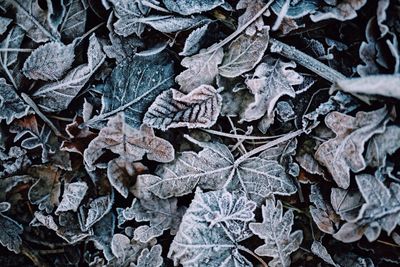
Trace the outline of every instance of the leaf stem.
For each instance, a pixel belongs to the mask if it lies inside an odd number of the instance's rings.
[[[262,16],[269,7],[275,0],[269,0],[267,4],[256,14],[246,23],[239,28],[226,38],[220,42],[206,49],[206,51],[199,54],[208,54],[213,52],[224,46],[235,38],[240,34],[249,26],[261,16]]]
[[[262,258],[257,255],[252,251],[243,246],[239,245],[237,245],[237,247],[238,249],[247,253],[251,255],[255,258],[261,263],[263,267],[268,267],[268,265]]]
[[[65,137],[61,133],[49,119],[41,112],[39,108],[35,103],[27,94],[23,93],[21,93],[21,97],[36,113],[51,129],[57,136],[67,139],[69,139]]]
[[[324,64],[310,56],[304,53],[292,46],[286,44],[273,38],[270,38],[270,51],[281,55],[296,62],[301,65],[322,77],[332,83],[336,82],[338,80],[347,79],[344,75],[328,66]]]
[[[252,150],[248,152],[240,157],[235,161],[235,165],[238,165],[248,158],[257,154],[265,150],[287,141],[304,133],[304,132],[303,128],[299,130],[295,131],[285,135],[279,138],[267,143]]]

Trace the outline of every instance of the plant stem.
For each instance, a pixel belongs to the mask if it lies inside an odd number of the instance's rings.
[[[300,129],[300,130],[295,131],[285,135],[277,139],[267,143],[252,150],[248,152],[240,157],[235,161],[235,165],[238,165],[248,158],[263,151],[267,149],[275,146],[279,144],[287,141],[304,133],[304,130]]]
[[[237,247],[238,249],[243,251],[251,255],[255,258],[261,263],[263,267],[268,267],[268,265],[262,258],[257,255],[252,251],[243,246],[239,245],[237,245]]]
[[[31,52],[35,49],[23,48],[0,48],[0,52]]]
[[[301,65],[322,77],[332,83],[336,82],[338,80],[347,79],[344,75],[306,54],[295,48],[273,38],[270,38],[270,51],[281,55],[296,62]]]
[[[208,54],[213,52],[217,50],[225,45],[231,41],[244,31],[244,30],[254,22],[261,16],[264,14],[269,7],[275,0],[270,0],[264,7],[247,22],[226,38],[220,42],[206,49],[206,51],[199,54]]]
[[[252,136],[248,135],[232,134],[218,131],[209,129],[201,129],[202,131],[215,135],[231,138],[235,139],[252,140],[266,140],[278,138],[280,136]]]

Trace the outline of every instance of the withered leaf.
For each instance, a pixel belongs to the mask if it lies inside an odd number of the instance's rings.
[[[350,170],[354,172],[359,172],[367,167],[363,155],[364,145],[374,134],[383,132],[387,121],[387,111],[385,107],[377,110],[369,112],[358,112],[355,117],[336,112],[329,113],[325,118],[325,124],[334,131],[336,137],[325,142],[319,146],[315,154],[315,158],[328,169],[338,186],[345,189],[349,187],[350,181]]]
[[[68,74],[61,80],[47,84],[38,89],[33,95],[33,97],[38,106],[49,112],[57,112],[66,109],[72,100],[86,84],[90,78],[102,64],[104,61],[106,56],[103,52],[99,42],[95,35],[91,35],[87,53],[88,63],[80,65],[68,72]]]
[[[189,15],[197,13],[199,13],[213,9],[218,6],[222,5],[225,1],[226,0],[171,0],[163,0],[164,5],[171,11],[184,15]]]
[[[182,51],[182,52],[179,53],[179,55],[184,56],[190,56],[196,53],[200,50],[201,41],[205,38],[207,31],[209,27],[209,24],[206,24],[191,32],[190,34],[185,41],[184,47]]]
[[[4,17],[0,17],[0,35],[4,34],[7,30],[7,28],[13,20],[9,18]]]
[[[341,219],[347,221],[354,221],[358,217],[359,211],[362,206],[364,202],[363,198],[359,191],[355,190],[346,189],[338,188],[332,188],[330,198],[332,207],[338,215],[340,215]]]
[[[224,54],[222,48],[221,48],[207,54],[207,50],[201,50],[200,53],[190,57],[186,57],[181,61],[181,65],[189,69],[184,71],[175,78],[176,82],[180,85],[180,92],[188,93],[202,85],[212,85],[215,79],[218,74],[218,66],[222,61]]]
[[[57,214],[61,212],[69,211],[70,210],[77,211],[78,207],[79,207],[80,203],[85,196],[86,192],[88,188],[87,184],[84,182],[73,182],[75,183],[70,183],[66,184],[64,190],[62,199],[60,203],[55,212]]]
[[[247,228],[247,222],[251,221],[254,216],[253,211],[256,205],[239,194],[232,194],[221,190],[204,193],[200,190],[197,190],[194,199],[183,217],[182,222],[168,252],[168,257],[173,260],[175,265],[192,266],[245,266],[249,267],[253,265],[245,258],[240,253],[237,247],[237,242],[240,241],[241,234],[236,234],[231,236],[227,234],[228,228],[228,223],[234,223],[240,233],[244,232]],[[239,212],[247,206],[249,209],[243,213]],[[235,214],[236,211],[238,216],[229,217],[229,214]]]
[[[285,17],[292,18],[300,18],[305,16],[309,14],[310,13],[314,13],[315,11],[318,7],[318,2],[320,1],[314,0],[302,0],[300,1],[290,1],[288,9],[286,13],[285,12]],[[271,6],[271,10],[276,14],[278,15],[280,12],[286,1],[284,0],[276,0]]]
[[[238,10],[245,9],[245,11],[238,19],[238,28],[242,27],[245,24],[250,20],[264,7],[265,3],[261,0],[241,0],[237,3],[236,7]],[[264,23],[262,17],[259,17],[253,24],[246,28],[246,34],[250,36],[256,34],[257,30],[261,30],[264,25]]]
[[[319,241],[314,240],[311,247],[311,251],[316,255],[322,259],[327,263],[336,267],[340,267],[340,265],[336,264],[329,253],[328,252],[325,246]]]
[[[165,91],[159,95],[148,109],[144,117],[143,122],[152,127],[160,129],[164,131],[170,128],[186,127],[191,128],[208,128],[214,125],[220,113],[222,98],[214,87],[207,85],[201,85],[186,95],[177,90],[173,89]]]
[[[74,52],[74,44],[64,45],[58,42],[50,42],[41,46],[34,50],[31,54],[26,60],[23,67],[22,71],[26,77],[31,79],[38,80],[38,79],[47,81],[49,80],[53,81],[61,78],[71,66],[73,62],[75,57]]]
[[[7,202],[0,202],[0,223],[1,227],[0,242],[3,246],[7,247],[7,249],[16,253],[20,253],[20,247],[22,244],[22,240],[20,236],[23,231],[23,227],[19,223],[5,215],[3,213],[10,209],[11,205]]]
[[[252,232],[264,240],[265,244],[255,249],[255,253],[261,256],[273,257],[273,260],[269,262],[269,266],[275,267],[280,266],[290,266],[291,260],[289,255],[298,249],[303,239],[303,232],[299,230],[292,232],[292,228],[294,216],[292,209],[283,213],[283,209],[281,201],[279,201],[275,204],[275,198],[267,198],[265,205],[262,206],[262,210],[263,222],[261,223],[253,222],[248,225]]]
[[[320,10],[319,10],[310,16],[311,20],[315,22],[328,19],[336,19],[342,21],[353,19],[357,16],[357,11],[364,6],[367,2],[367,0],[341,0],[337,1],[324,1],[330,4],[325,6]]]
[[[57,168],[50,165],[38,165],[30,167],[30,175],[33,177],[38,178],[37,182],[33,184],[28,193],[29,199],[33,204],[38,205],[39,210],[44,210],[48,213],[52,212],[53,208],[59,204],[60,189],[61,185],[60,179],[61,171]]]
[[[17,118],[21,118],[28,114],[30,107],[20,98],[11,85],[7,84],[3,78],[0,78],[0,120],[5,119],[7,124],[10,124],[13,120]]]
[[[225,53],[221,66],[219,66],[219,74],[225,77],[233,78],[238,76],[253,69],[261,60],[267,48],[269,39],[269,27],[264,27],[261,31],[251,36],[244,34],[241,35],[232,42],[229,46],[227,53]]]
[[[266,113],[267,118],[273,118],[273,110],[278,99],[284,95],[288,95],[295,98],[295,91],[292,85],[297,85],[303,83],[303,77],[291,68],[297,67],[294,62],[284,62],[279,59],[276,59],[270,56],[266,56],[265,61],[258,66],[257,67],[252,77],[246,80],[246,84],[250,91],[255,97],[255,101],[249,105],[244,114],[243,119],[247,121],[255,120],[261,118]]]
[[[88,5],[86,0],[68,0],[64,2],[66,8],[65,15],[61,24],[59,31],[63,38],[65,38],[69,41],[71,41],[78,37],[84,35],[87,18],[87,11]]]
[[[104,195],[106,196],[101,196],[91,201],[89,205],[89,208],[86,215],[84,209],[81,205],[80,212],[80,214],[84,223],[81,227],[83,231],[86,231],[91,227],[97,222],[101,220],[106,214],[110,212],[111,209],[114,202],[114,196],[112,195]]]

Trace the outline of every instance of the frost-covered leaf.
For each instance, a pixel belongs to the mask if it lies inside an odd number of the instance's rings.
[[[364,267],[373,267],[375,266],[373,262],[370,258],[365,258],[355,254],[351,252],[340,252],[336,254],[335,254],[333,258],[340,266],[345,266]]]
[[[179,55],[184,56],[190,56],[196,53],[201,49],[200,45],[201,41],[205,36],[209,27],[209,24],[206,24],[191,32],[190,34],[185,41],[184,47],[182,51],[182,52],[179,53]]]
[[[197,186],[203,189],[222,189],[229,180],[228,188],[243,190],[246,194],[248,198],[258,203],[262,202],[264,198],[272,194],[283,195],[290,195],[297,191],[296,187],[285,172],[285,170],[278,162],[257,157],[246,159],[236,163],[229,149],[225,145],[218,143],[205,143],[193,141],[204,149],[200,153],[189,152],[183,152],[172,162],[159,167],[155,173],[158,177],[153,175],[144,177],[139,176],[138,179],[147,180],[143,182],[144,187],[158,196],[162,198],[167,198],[173,196],[181,196],[189,193]]]
[[[356,176],[356,181],[359,189],[365,201],[360,211],[358,216],[355,220],[345,223],[337,233],[332,236],[343,242],[353,242],[359,240],[364,234],[371,243],[378,238],[382,229],[389,235],[400,222],[400,185],[396,183],[390,183],[389,187],[385,186],[382,181],[375,176],[367,174],[361,174]]]
[[[367,0],[338,0],[336,1],[328,1],[332,3],[330,3],[319,10],[310,16],[310,17],[313,22],[317,22],[323,20],[332,19],[336,19],[342,21],[350,20],[357,17],[357,11],[364,6],[367,2]]]
[[[53,208],[59,204],[60,189],[61,185],[60,180],[61,171],[58,169],[50,165],[38,165],[30,168],[31,176],[38,178],[37,182],[33,184],[29,190],[28,195],[29,199],[33,204],[38,205],[39,210],[44,210],[48,213],[52,212]]]
[[[85,196],[86,192],[88,189],[87,183],[83,182],[75,182],[73,183],[69,183],[65,185],[62,199],[60,203],[55,212],[57,214],[61,212],[69,211],[70,210],[77,211],[78,207],[79,207],[80,203]]]
[[[78,37],[84,35],[87,18],[87,11],[88,5],[87,0],[68,0],[64,2],[66,8],[65,15],[60,27],[60,33],[62,37],[69,41],[71,41]]]
[[[322,259],[327,263],[336,267],[340,267],[340,265],[336,264],[329,253],[328,252],[326,248],[321,242],[314,240],[311,247],[311,251],[316,255]]]
[[[12,146],[8,151],[4,151],[0,148],[0,167],[1,165],[0,172],[0,178],[3,178],[17,173],[24,170],[29,166],[31,165],[31,161],[27,155],[27,151],[17,146]]]
[[[109,212],[99,221],[93,225],[93,235],[88,238],[88,239],[93,241],[96,248],[100,249],[103,251],[105,258],[109,261],[114,258],[114,257],[111,250],[111,244],[112,238],[114,234],[115,222],[115,215],[111,212]]]
[[[47,12],[41,8],[38,0],[8,0],[9,3],[15,7],[16,11],[16,23],[24,29],[29,37],[34,41],[38,43],[45,42],[49,40],[56,41],[60,37],[58,32],[54,28],[51,22]]]
[[[165,33],[171,33],[186,30],[210,22],[208,18],[202,16],[182,17],[178,17],[170,15],[165,16],[151,16],[144,18],[140,21],[145,24],[149,25],[156,30]]]
[[[336,112],[329,113],[325,118],[325,124],[334,131],[336,137],[325,142],[319,146],[315,154],[315,158],[328,169],[338,186],[345,189],[349,187],[350,181],[350,170],[354,172],[358,172],[366,168],[366,163],[363,156],[364,145],[374,134],[383,132],[387,121],[387,111],[385,107],[381,109],[369,112],[358,112],[355,117]]]
[[[4,79],[0,78],[0,121],[5,119],[6,123],[10,124],[14,119],[21,118],[26,115],[29,111],[30,107],[19,97],[12,85],[7,84]]]
[[[289,7],[286,13],[285,14],[286,17],[291,18],[300,18],[305,16],[311,13],[314,13],[315,10],[317,10],[319,1],[317,0],[290,0]],[[271,10],[277,15],[279,14],[286,1],[287,0],[275,0],[271,6]]]
[[[137,264],[132,266],[133,267],[159,267],[163,265],[163,259],[161,256],[162,249],[161,245],[156,245],[150,248],[150,250],[147,248],[143,249],[137,260]]]
[[[4,34],[6,32],[7,28],[10,24],[12,21],[12,19],[4,17],[0,17],[0,35]]]
[[[196,13],[200,13],[202,12],[211,10],[221,5],[226,1],[224,0],[171,0],[162,0],[167,9],[173,12],[180,13],[178,14],[185,15],[190,15]]]
[[[273,260],[269,262],[269,266],[273,267],[282,266],[290,266],[291,260],[289,255],[298,249],[303,239],[303,233],[300,229],[291,233],[294,216],[292,209],[283,213],[282,203],[278,200],[275,206],[275,200],[272,198],[268,198],[265,205],[262,206],[263,223],[250,223],[249,226],[252,232],[264,240],[265,244],[259,247],[255,251],[255,253],[261,256],[273,257]]]
[[[17,59],[19,52],[17,51],[7,51],[7,49],[19,49],[25,36],[25,34],[21,27],[15,26],[17,27],[12,28],[4,40],[3,40],[0,45],[0,49],[1,48],[6,50],[0,53],[0,62],[3,68],[4,69],[9,67],[14,64],[17,60]]]
[[[258,32],[252,36],[250,36],[243,34],[236,38],[229,46],[227,53],[225,53],[221,66],[219,66],[219,74],[225,77],[232,78],[239,76],[242,74],[251,70],[260,62],[267,48],[269,40],[269,27],[265,27],[259,32]]]
[[[15,175],[13,176],[9,176],[1,179],[0,188],[0,201],[5,201],[7,193],[8,193],[14,188],[20,184],[24,184],[36,182],[34,178],[28,175]]]
[[[7,249],[16,253],[20,253],[20,247],[22,244],[22,240],[20,236],[23,231],[23,227],[17,222],[2,213],[10,209],[11,205],[7,202],[0,202],[0,226],[1,230],[0,237],[0,244],[8,248]]]
[[[189,128],[208,128],[214,125],[217,120],[221,109],[222,99],[217,90],[213,87],[209,85],[201,85],[186,95],[177,90],[173,89],[165,91],[159,95],[148,109],[144,117],[143,122],[152,127],[160,129],[164,131],[170,128],[188,127]]]
[[[400,147],[400,127],[393,125],[389,125],[383,133],[375,135],[369,140],[365,156],[365,159],[368,165],[372,167],[383,167],[385,164],[387,155],[391,155],[397,151]]]
[[[249,121],[255,120],[261,118],[266,113],[267,118],[273,118],[273,112],[275,105],[279,98],[285,95],[295,97],[295,91],[292,85],[297,85],[303,83],[303,77],[291,68],[297,67],[294,62],[284,62],[279,59],[276,59],[270,56],[267,56],[264,62],[257,67],[252,77],[246,80],[246,84],[251,93],[255,95],[255,101],[249,105],[244,114],[244,120]]]
[[[330,203],[328,203],[324,200],[321,192],[318,186],[314,185],[311,186],[310,201],[315,205],[310,207],[310,212],[312,217],[314,221],[317,225],[320,230],[326,233],[331,234],[335,233],[339,226],[340,221],[340,217],[336,214]]]
[[[222,48],[221,48],[207,54],[207,50],[201,50],[200,53],[193,56],[184,58],[181,62],[181,65],[189,69],[184,71],[175,78],[176,82],[180,85],[180,92],[188,93],[202,85],[210,85],[214,83],[215,78],[218,74],[218,66],[221,62],[224,54]]]
[[[223,266],[253,266],[250,262],[240,254],[237,245],[242,233],[247,229],[247,222],[251,221],[254,216],[253,211],[255,207],[255,203],[247,200],[246,198],[237,193],[232,194],[222,190],[204,193],[199,190],[196,193],[192,202],[184,216],[178,232],[173,241],[167,256],[173,260],[175,265],[181,264],[183,266],[208,266],[212,267]],[[231,228],[239,231],[239,235],[230,232]],[[243,209],[248,209],[242,213]],[[233,215],[231,219],[228,215]]]
[[[43,45],[34,50],[31,54],[26,60],[23,67],[22,71],[26,77],[30,79],[39,80],[38,79],[47,81],[49,80],[53,81],[61,78],[71,66],[73,62],[75,57],[74,52],[74,44],[64,45],[58,42],[51,42]]]
[[[176,233],[185,210],[183,207],[177,208],[177,198],[161,199],[153,195],[143,199],[134,199],[130,207],[122,211],[123,220],[132,220],[134,219],[138,222],[143,222],[148,221],[150,225],[142,225],[136,228],[134,232],[134,239],[141,242],[145,243],[155,237],[161,236],[165,230],[169,229],[172,235],[176,234]]]
[[[33,95],[36,103],[44,110],[50,112],[57,112],[66,109],[72,100],[84,86],[95,72],[102,64],[104,61],[106,56],[103,52],[99,42],[95,35],[91,35],[87,54],[88,60],[88,64],[83,64],[69,71],[67,75],[61,80],[47,84],[38,89]]]
[[[349,221],[354,221],[358,217],[359,211],[364,202],[363,198],[359,191],[355,190],[346,189],[338,188],[332,188],[330,198],[331,204],[336,213],[340,216],[342,220]]]
[[[238,10],[245,9],[245,11],[238,19],[238,28],[242,27],[244,25],[250,20],[265,6],[265,2],[262,0],[241,0],[237,3],[236,7]],[[250,36],[256,34],[257,30],[261,30],[264,25],[264,23],[262,17],[259,17],[253,24],[246,28],[246,34]]]
[[[111,45],[104,45],[103,48],[104,51],[109,58],[115,58],[119,64],[121,62],[125,59],[132,56],[136,53],[137,49],[145,45],[142,43],[144,42],[135,36],[132,36],[124,38],[119,36],[116,34],[110,31],[109,38],[111,42]]]
[[[142,159],[146,154],[148,159],[161,162],[168,162],[174,160],[174,149],[170,143],[162,138],[156,137],[152,128],[145,125],[142,125],[140,129],[133,128],[126,123],[124,117],[124,113],[120,113],[109,120],[107,127],[103,128],[95,139],[93,139],[84,153],[84,158],[85,164],[88,170],[94,170],[95,168],[94,164],[105,151],[103,150],[107,149],[121,156],[119,157],[128,164]]]
[[[395,75],[372,75],[364,77],[341,80],[337,81],[331,88],[336,90],[336,89],[344,91],[350,93],[358,93],[370,95],[377,95],[396,98],[400,100],[400,92],[399,88],[400,80],[400,73]]]
[[[124,111],[126,122],[134,127],[139,127],[142,122],[142,116],[150,105],[159,94],[165,90],[169,89],[174,84],[173,77],[174,79],[173,63],[169,57],[164,51],[153,55],[144,56],[139,55],[129,58],[117,65],[104,85],[99,89],[103,93],[102,100],[103,105],[100,116],[92,118],[94,122],[102,120],[120,111]]]
[[[84,215],[84,209],[80,207],[80,212],[81,216],[83,216],[84,225],[83,225],[81,230],[86,231],[97,222],[103,218],[111,209],[114,201],[113,195],[104,195],[106,196],[101,196],[97,198],[90,202],[88,212],[87,210],[87,215]]]

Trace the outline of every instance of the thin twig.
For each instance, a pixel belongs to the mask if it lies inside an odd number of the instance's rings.
[[[0,48],[0,52],[31,52],[35,49],[23,48]]]
[[[152,3],[146,0],[142,0],[141,3],[145,6],[149,7],[158,11],[164,12],[167,13],[171,13],[170,11],[162,7],[155,5]]]
[[[237,245],[237,248],[240,250],[245,252],[249,254],[255,258],[261,263],[263,267],[268,267],[268,265],[262,258],[257,255],[252,251],[243,246],[239,245]]]
[[[48,267],[49,265],[36,253],[30,250],[26,245],[22,245],[21,248],[21,253],[31,260],[34,265],[37,266],[44,267]]]
[[[271,44],[270,48],[271,52],[277,53],[289,59],[293,60],[308,69],[332,83],[336,82],[338,80],[347,79],[344,75],[306,54],[295,48],[273,38],[270,38],[270,44]]]
[[[270,0],[264,7],[247,22],[226,38],[220,42],[206,49],[204,52],[200,53],[201,54],[208,54],[213,52],[217,50],[225,45],[231,41],[244,31],[244,30],[254,22],[261,16],[264,14],[269,7],[275,0]]]
[[[57,136],[67,139],[66,137],[62,135],[62,134],[48,118],[41,112],[39,108],[35,103],[27,94],[23,93],[21,93],[21,96],[23,99],[36,113],[51,129]]]
[[[235,139],[254,140],[268,140],[277,138],[285,135],[271,136],[252,136],[248,135],[232,134],[214,130],[208,129],[201,129],[202,131],[215,135],[231,138]]]

